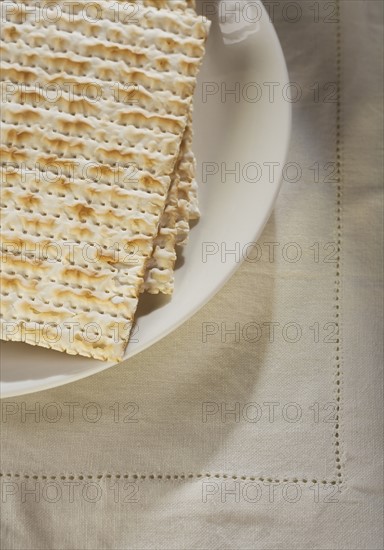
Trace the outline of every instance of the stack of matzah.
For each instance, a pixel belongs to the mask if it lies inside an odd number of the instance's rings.
[[[192,98],[208,31],[208,23],[196,14],[192,0],[80,1],[25,1],[21,2],[2,2],[1,53],[2,116],[1,135],[2,186],[1,199],[1,339],[19,341],[103,360],[122,360],[141,292],[172,294],[176,246],[187,241],[190,220],[198,217],[194,156],[191,150],[192,132]]]

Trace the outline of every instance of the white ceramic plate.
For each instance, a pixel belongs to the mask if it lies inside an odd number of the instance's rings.
[[[175,293],[170,300],[163,297],[147,297],[139,307],[137,327],[126,353],[126,359],[139,353],[170,333],[188,319],[220,289],[239,265],[239,260],[248,250],[246,245],[258,238],[270,214],[279,189],[281,172],[289,142],[291,110],[287,97],[288,76],[282,51],[273,27],[262,5],[254,2],[234,3],[244,9],[231,20],[224,2],[200,2],[199,10],[213,21],[205,58],[196,93],[194,122],[195,132],[194,149],[198,159],[198,177],[201,183],[200,198],[202,217],[191,233],[190,240],[176,273]],[[1,343],[1,397],[8,397],[30,393],[75,381],[106,369],[110,364],[18,343]],[[240,252],[240,258],[224,253],[237,247]],[[240,172],[239,176],[226,172],[234,169]],[[273,171],[271,163],[277,163]]]

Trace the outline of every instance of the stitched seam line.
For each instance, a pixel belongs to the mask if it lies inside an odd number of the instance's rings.
[[[341,35],[341,11],[340,0],[337,0],[337,17],[336,40],[336,68],[337,90],[336,115],[336,160],[337,176],[336,199],[336,236],[337,256],[335,286],[335,319],[338,329],[338,334],[335,352],[335,397],[337,404],[336,425],[335,423],[334,441],[336,476],[341,484],[343,481],[343,471],[341,455],[340,415],[341,405],[342,370],[341,351],[342,347],[341,342],[341,322],[340,318],[341,300],[341,256],[342,234],[342,189],[343,177],[342,154],[342,134],[341,130],[342,118],[342,110],[341,106],[342,96],[342,58]]]
[[[222,473],[211,474],[207,473],[169,474],[112,474],[108,473],[100,474],[78,474],[58,475],[7,473],[0,473],[0,478],[7,478],[40,480],[93,480],[116,479],[149,480],[168,481],[180,480],[181,481],[199,479],[206,479],[210,478],[249,481],[258,481],[266,483],[301,483],[306,484],[308,483],[330,485],[340,485],[340,480],[331,480],[331,481],[306,478],[288,477],[279,478],[263,476],[247,476],[233,475]]]

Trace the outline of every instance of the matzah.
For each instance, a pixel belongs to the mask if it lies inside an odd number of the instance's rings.
[[[189,114],[189,120],[184,135],[177,164],[172,178],[171,187],[167,201],[166,208],[161,220],[158,234],[154,242],[153,253],[147,265],[147,270],[145,276],[145,282],[142,290],[154,294],[162,293],[171,294],[174,288],[174,267],[176,260],[176,245],[184,245],[188,239],[189,229],[189,221],[199,217],[197,194],[197,184],[195,180],[195,168],[196,164],[192,149],[192,108]],[[195,0],[186,0],[178,2],[171,0],[164,0],[160,2],[153,1],[154,7],[168,7],[172,9],[178,9],[185,10],[189,8],[195,9]]]
[[[178,205],[178,197],[179,173],[178,167],[180,156],[176,163],[172,177],[165,209],[161,218],[158,233],[154,241],[152,256],[148,261],[142,290],[153,294],[161,293],[166,294],[172,294],[174,285],[174,267],[176,260],[176,238],[177,234],[176,225]]]
[[[99,19],[90,23],[83,10],[87,2],[74,2],[68,12],[68,2],[58,2],[62,16],[53,24],[41,15],[42,9],[50,13],[53,2],[24,2],[35,11],[21,11],[20,4],[9,4],[3,19],[1,48],[3,88],[7,101],[2,110],[2,151],[3,173],[2,209],[1,338],[29,343],[104,360],[121,360],[127,344],[147,263],[164,209],[172,175],[186,126],[197,74],[209,25],[189,10],[154,9],[140,4],[136,22],[125,23],[126,14],[115,8],[116,2],[94,1]],[[86,86],[98,92],[97,100],[80,92]],[[59,86],[60,96],[53,101],[45,92]]]
[[[184,11],[189,8],[195,10],[196,4],[195,0],[134,0],[137,2],[141,2],[147,7],[153,7],[159,9],[166,9],[179,10]]]
[[[174,287],[174,267],[176,259],[176,245],[183,245],[187,242],[190,226],[190,220],[195,220],[199,218],[200,214],[198,206],[197,183],[195,179],[196,161],[192,149],[192,140],[193,136],[192,125],[192,106],[188,116],[189,118],[181,145],[180,152],[172,180],[167,206],[160,223],[159,233],[154,242],[153,255],[148,263],[143,290],[153,294],[161,293],[172,294]],[[195,2],[190,2],[186,0],[181,8],[195,7]],[[175,5],[172,0],[165,0],[172,9]],[[175,192],[172,187],[177,187],[177,203],[175,199]]]
[[[189,221],[198,219],[200,215],[198,204],[198,197],[197,192],[198,186],[196,180],[196,160],[192,150],[193,131],[192,126],[192,115],[193,107],[190,108],[189,118],[181,146],[180,161],[179,166],[180,180],[178,196],[178,203],[179,213],[177,223],[177,244],[184,244],[188,236],[189,228]]]
[[[166,207],[161,220],[158,234],[154,242],[153,254],[147,265],[147,270],[143,290],[153,294],[172,294],[174,287],[174,267],[176,260],[176,246],[185,244],[189,231],[189,220],[198,218],[199,213],[197,203],[196,183],[194,178],[195,174],[195,158],[191,150],[192,134],[192,110],[190,110],[189,118],[180,149],[179,157],[176,163],[172,178]]]

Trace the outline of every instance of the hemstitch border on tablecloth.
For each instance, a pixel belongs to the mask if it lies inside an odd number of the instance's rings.
[[[337,10],[336,37],[336,80],[337,90],[336,113],[336,165],[337,175],[336,198],[336,235],[337,257],[335,281],[335,320],[338,330],[338,337],[336,342],[335,355],[334,393],[337,404],[336,421],[334,435],[336,478],[331,481],[300,477],[288,477],[230,475],[225,473],[151,474],[119,474],[78,474],[42,475],[13,473],[0,473],[0,478],[56,480],[86,480],[121,479],[169,481],[182,481],[209,478],[241,480],[246,481],[258,481],[266,483],[285,483],[337,485],[341,488],[345,483],[343,452],[343,444],[341,434],[342,419],[340,413],[342,409],[342,394],[343,380],[341,304],[342,300],[342,280],[341,276],[342,256],[342,206],[343,172],[342,154],[343,150],[342,135],[342,44],[341,6],[340,0],[336,0]]]

